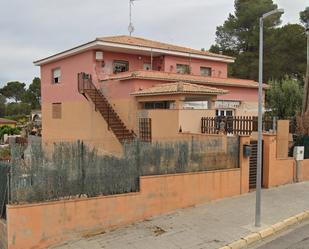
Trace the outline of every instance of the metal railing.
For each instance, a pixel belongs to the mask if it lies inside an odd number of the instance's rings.
[[[92,78],[90,74],[82,73],[78,73],[78,89],[79,93],[83,94],[86,98],[90,97],[94,104],[96,112],[98,109],[102,115],[107,123],[108,129],[109,130],[111,129],[119,140],[121,142],[131,140],[135,137],[135,133],[131,130],[128,130],[104,95],[100,92],[92,82]]]

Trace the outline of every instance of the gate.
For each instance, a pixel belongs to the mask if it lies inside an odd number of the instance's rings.
[[[139,121],[139,137],[141,141],[146,142],[151,142],[152,140],[152,133],[151,118],[140,118]]]
[[[0,162],[0,218],[5,219],[6,219],[6,206],[8,203],[8,178],[9,166],[5,163]]]
[[[256,188],[257,172],[257,155],[258,141],[256,140],[252,140],[251,139],[250,144],[252,148],[252,154],[250,158],[249,169],[249,189],[254,189]],[[262,162],[261,179],[261,183],[263,183],[263,141],[262,143]]]

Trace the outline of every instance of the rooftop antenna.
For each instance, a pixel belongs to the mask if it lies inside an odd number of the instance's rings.
[[[132,21],[132,7],[134,3],[134,1],[137,1],[135,0],[129,0],[129,14],[130,22],[128,27],[129,35],[131,36],[134,31],[134,27]]]

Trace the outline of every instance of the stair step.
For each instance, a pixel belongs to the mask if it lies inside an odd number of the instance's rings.
[[[127,128],[123,127],[110,127],[114,132],[121,133],[130,133],[130,132]]]
[[[84,91],[92,101],[95,105],[96,109],[100,112],[103,117],[108,123],[109,127],[113,132],[116,136],[120,142],[128,140],[133,140],[135,136],[133,132],[128,129],[127,128],[109,102],[108,100],[100,90],[98,90],[92,82],[90,76],[90,80],[86,83],[89,85],[83,85],[88,87],[92,85],[92,88],[84,89]]]
[[[110,127],[117,128],[126,128],[126,126],[121,122],[116,122],[118,123],[114,122],[110,122],[108,123]]]

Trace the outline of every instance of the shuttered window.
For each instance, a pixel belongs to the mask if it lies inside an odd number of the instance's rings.
[[[55,119],[61,119],[62,115],[62,104],[60,103],[53,103],[52,106],[52,118]]]
[[[55,68],[57,69],[53,69],[52,72],[52,78],[53,76],[52,80],[52,83],[57,84],[61,82],[61,69],[59,68]]]

